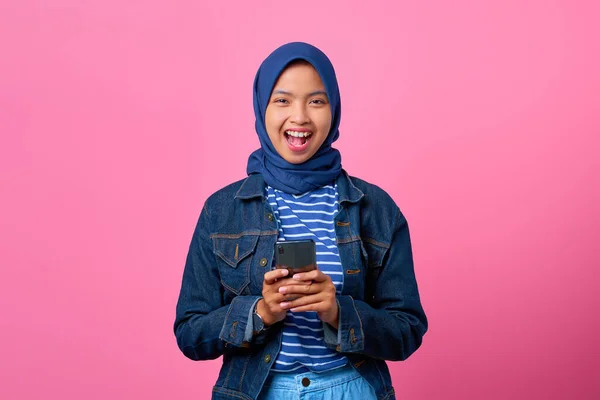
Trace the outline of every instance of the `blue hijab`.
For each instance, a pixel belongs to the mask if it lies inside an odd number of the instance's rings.
[[[255,77],[253,98],[256,121],[255,128],[262,147],[251,154],[248,161],[247,170],[248,175],[256,173],[263,174],[266,184],[290,194],[302,194],[333,182],[341,171],[341,155],[338,150],[331,147],[332,143],[339,137],[339,128],[341,113],[341,106],[339,90],[335,73],[333,66],[327,56],[319,49],[309,44],[300,42],[286,44],[278,48],[263,61]],[[332,114],[332,123],[327,138],[317,152],[306,162],[299,164],[289,163],[280,156],[272,144],[267,133],[265,125],[265,112],[275,84],[283,70],[292,62],[297,60],[303,60],[311,64],[318,73],[325,86]]]

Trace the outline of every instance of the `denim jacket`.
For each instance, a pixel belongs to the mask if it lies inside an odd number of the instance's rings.
[[[278,236],[277,224],[265,195],[265,182],[261,174],[253,174],[218,191],[206,200],[194,232],[187,257],[176,312],[174,330],[178,345],[183,354],[193,360],[214,359],[223,355],[223,364],[212,394],[214,399],[256,399],[280,350],[282,338],[282,323],[277,323],[264,332],[252,337],[247,334],[253,305],[261,298],[264,273],[273,268],[274,246]],[[342,171],[336,180],[339,196],[340,211],[335,217],[335,232],[344,275],[343,291],[337,298],[339,309],[338,332],[324,322],[325,345],[345,355],[358,371],[374,388],[378,399],[396,399],[385,360],[405,360],[418,348],[427,329],[427,320],[421,305],[414,271],[410,238],[406,219],[389,195],[381,189]]]

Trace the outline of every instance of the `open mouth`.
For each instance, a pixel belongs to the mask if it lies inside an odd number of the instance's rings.
[[[298,151],[299,150],[303,150],[306,146],[308,142],[312,139],[312,132],[308,131],[301,131],[303,132],[292,130],[286,130],[285,133],[285,137],[290,149]]]

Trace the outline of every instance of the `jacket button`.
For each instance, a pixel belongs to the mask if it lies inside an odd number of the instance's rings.
[[[269,363],[271,360],[271,356],[268,354],[264,356],[264,361],[265,363]]]
[[[354,344],[355,344],[357,340],[354,334],[354,328],[352,328],[350,329],[351,343]]]
[[[304,387],[308,387],[310,384],[310,379],[306,377],[304,377],[301,382]]]
[[[265,267],[267,264],[267,260],[266,258],[262,258],[260,261],[260,265],[261,267]]]
[[[269,213],[268,215],[267,213],[267,219],[268,217],[269,221],[273,221],[273,214]]]

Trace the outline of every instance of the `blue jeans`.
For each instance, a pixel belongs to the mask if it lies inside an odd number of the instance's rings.
[[[355,369],[349,362],[343,367],[321,373],[307,372],[303,373],[287,372],[270,372],[258,398],[260,400],[334,400],[373,400],[377,398],[373,388]]]

